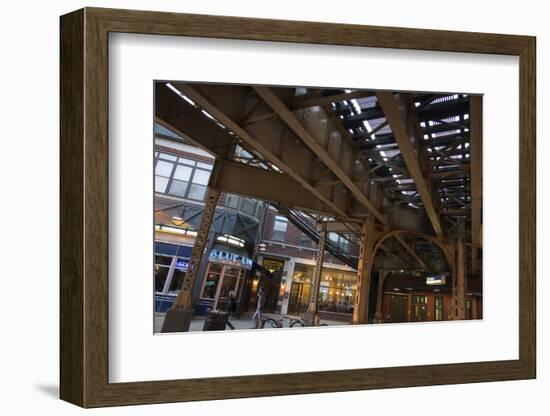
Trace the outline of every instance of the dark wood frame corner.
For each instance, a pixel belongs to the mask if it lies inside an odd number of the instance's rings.
[[[61,17],[61,121],[61,174],[60,319],[61,399],[85,407],[90,407],[294,394],[524,379],[536,377],[535,280],[535,222],[536,218],[535,169],[536,150],[535,145],[535,37],[350,25],[107,9],[85,8]],[[272,41],[511,55],[518,56],[520,64],[520,190],[519,349],[518,360],[346,370],[319,372],[127,383],[109,383],[108,376],[108,51],[108,32],[122,32],[147,34]]]

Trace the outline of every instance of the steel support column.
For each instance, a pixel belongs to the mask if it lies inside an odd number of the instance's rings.
[[[318,245],[318,249],[312,278],[308,308],[304,318],[306,325],[315,326],[319,324],[318,305],[317,306],[320,283],[322,275],[326,238],[327,236],[326,225],[324,222],[320,234],[320,239]]]
[[[481,272],[480,262],[478,255],[478,251],[481,246],[482,203],[482,96],[470,96],[470,177],[471,199],[471,251],[472,273],[475,275]]]
[[[195,242],[189,262],[187,271],[183,281],[181,289],[171,309],[167,312],[161,332],[187,332],[193,315],[193,289],[199,270],[200,265],[206,246],[209,232],[213,219],[218,199],[221,192],[217,188],[208,187],[205,198],[205,204]]]
[[[478,309],[477,300],[478,300],[476,296],[472,296],[471,299],[472,317],[472,319],[476,320],[481,318],[478,315]]]
[[[384,270],[379,273],[378,280],[377,299],[375,316],[374,317],[376,323],[383,323],[384,318],[382,311],[383,291],[383,287],[387,274],[388,276],[388,271]]]
[[[361,247],[358,268],[358,278],[353,317],[353,324],[363,324],[368,322],[369,293],[370,289],[373,255],[373,251],[375,243],[375,219],[371,215],[364,223],[362,228]]]
[[[389,123],[395,140],[399,147],[402,158],[415,184],[424,206],[427,215],[437,236],[442,237],[443,233],[439,217],[430,188],[426,180],[423,176],[417,155],[412,145],[403,116],[393,93],[389,92],[377,92],[378,101]]]
[[[412,322],[414,317],[413,316],[413,311],[412,294],[410,291],[407,296],[407,320],[408,322]]]
[[[456,253],[455,257],[456,261],[456,268],[455,266],[456,274],[455,284],[453,287],[453,295],[455,307],[455,319],[462,320],[466,319],[466,279],[465,266],[464,243],[464,237],[458,237],[456,244]]]

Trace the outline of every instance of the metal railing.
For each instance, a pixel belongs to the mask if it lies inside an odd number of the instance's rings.
[[[271,203],[274,207],[300,230],[312,240],[316,243],[319,243],[320,238],[320,234],[317,230],[315,224],[312,219],[300,211],[293,209],[291,209],[281,204]],[[325,247],[326,251],[345,264],[357,270],[358,264],[358,260],[350,256],[338,246],[339,245],[329,239],[326,239]]]

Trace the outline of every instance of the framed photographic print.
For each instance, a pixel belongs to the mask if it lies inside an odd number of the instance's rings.
[[[87,8],[61,16],[61,398],[84,407],[92,407],[523,379],[536,376],[535,285],[535,37],[522,36]]]

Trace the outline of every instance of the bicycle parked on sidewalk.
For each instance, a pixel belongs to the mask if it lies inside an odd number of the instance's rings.
[[[310,325],[306,325],[306,321],[305,323],[303,316],[298,319],[289,317],[287,317],[290,321],[290,327],[301,327],[312,326]],[[325,323],[321,323],[317,326],[327,326],[329,325]]]
[[[283,319],[277,320],[273,318],[269,318],[263,319],[261,324],[261,328],[280,328],[284,327],[284,319],[289,319],[289,327],[303,327],[308,326],[302,317],[297,318],[289,316],[283,316]],[[322,323],[318,326],[328,326],[326,323]]]
[[[283,320],[278,320],[271,318],[264,318],[266,319],[262,319],[261,323],[260,328],[282,328],[283,326]]]

